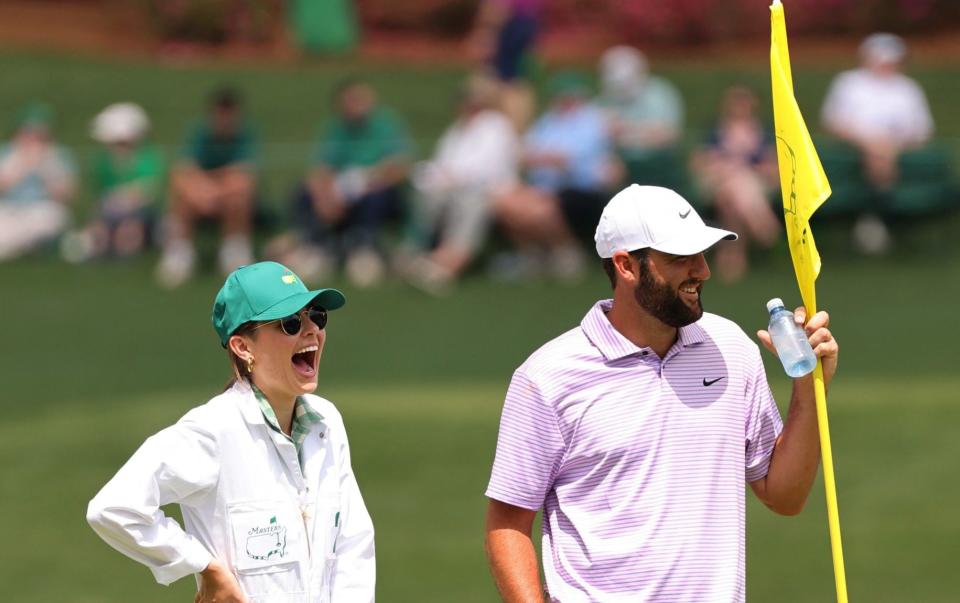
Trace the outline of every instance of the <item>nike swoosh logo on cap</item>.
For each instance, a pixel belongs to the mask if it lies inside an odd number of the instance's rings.
[[[685,212],[679,212],[679,216],[681,219],[685,219],[691,213],[692,209],[692,207]]]

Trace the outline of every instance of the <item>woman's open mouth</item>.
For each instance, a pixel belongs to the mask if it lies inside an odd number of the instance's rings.
[[[316,361],[319,347],[315,344],[302,348],[293,354],[291,361],[296,371],[304,377],[312,378],[316,373]]]

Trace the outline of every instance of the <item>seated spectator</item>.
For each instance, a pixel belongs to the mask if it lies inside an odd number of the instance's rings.
[[[540,251],[546,251],[549,256],[546,268],[563,281],[579,278],[583,265],[583,250],[578,238],[584,242],[591,241],[602,210],[609,196],[609,189],[620,180],[621,171],[612,151],[603,113],[586,101],[589,90],[583,78],[573,72],[556,75],[550,85],[552,101],[550,106],[525,135],[522,162],[530,185],[497,199],[495,210],[498,221],[522,254],[510,261],[523,273],[538,269],[535,264]],[[515,269],[508,264],[500,267],[506,277]]]
[[[892,190],[899,180],[898,161],[902,154],[925,146],[933,134],[933,121],[924,92],[916,82],[901,72],[907,48],[901,38],[892,34],[878,33],[868,37],[860,47],[861,67],[838,74],[829,88],[822,110],[822,120],[827,132],[853,147],[860,153],[865,179],[875,192],[883,194]],[[864,251],[881,252],[890,246],[889,234],[881,221],[872,213],[861,219],[854,231],[856,241]]]
[[[519,151],[519,141],[512,124],[504,114],[494,108],[496,100],[495,82],[475,77],[466,84],[460,94],[456,119],[447,129],[439,141],[433,158],[416,166],[413,178],[417,201],[414,221],[421,249],[433,249],[411,261],[404,271],[409,281],[430,292],[442,293],[468,266],[485,241],[495,198],[509,193],[517,184],[517,166]]]
[[[602,91],[596,102],[606,112],[615,149],[625,163],[629,181],[675,187],[683,184],[682,164],[677,148],[683,126],[684,110],[682,98],[674,86],[662,78],[650,75],[647,60],[639,50],[628,46],[617,46],[607,50],[600,60],[600,75]]]
[[[704,197],[709,200],[722,227],[740,233],[739,239],[717,248],[716,261],[719,276],[727,282],[737,281],[746,274],[748,263],[748,246],[752,240],[767,249],[777,241],[781,226],[768,201],[769,192],[778,184],[775,149],[772,135],[764,127],[757,116],[758,100],[753,91],[741,86],[735,86],[725,90],[717,123],[710,131],[706,143],[692,158],[692,168],[703,191]]]
[[[150,126],[148,117],[141,107],[133,103],[114,103],[96,115],[91,127],[91,136],[104,146],[95,151],[91,169],[92,187],[98,206],[96,217],[84,230],[65,240],[64,254],[68,261],[81,261],[106,254],[128,257],[139,253],[145,245],[154,216],[152,212],[160,194],[164,172],[164,161],[159,149],[144,139]]]
[[[408,175],[412,146],[403,123],[391,110],[378,104],[374,89],[364,81],[351,79],[340,85],[335,95],[336,114],[324,129],[319,141],[314,166],[309,172],[306,183],[295,202],[295,218],[306,244],[345,261],[346,276],[357,286],[373,286],[385,276],[385,264],[379,246],[380,235],[386,222],[399,218],[403,212],[402,186]],[[313,262],[314,267],[325,266],[329,261]],[[294,255],[302,255],[303,249],[297,249]],[[294,256],[290,262],[300,268]],[[318,273],[303,278],[317,278]]]
[[[181,285],[191,276],[195,265],[194,228],[202,220],[218,221],[222,231],[222,241],[218,256],[219,269],[226,274],[238,267],[254,262],[251,238],[252,221],[257,183],[255,135],[243,112],[241,97],[235,89],[223,88],[214,92],[210,99],[207,118],[193,125],[183,155],[173,168],[170,181],[169,202],[162,256],[156,272],[161,285],[172,288]]]
[[[57,238],[69,223],[68,203],[72,200],[75,190],[75,168],[71,157],[67,151],[55,143],[51,134],[51,111],[46,105],[33,104],[20,111],[12,141],[0,147],[0,261],[12,259],[23,255]]]

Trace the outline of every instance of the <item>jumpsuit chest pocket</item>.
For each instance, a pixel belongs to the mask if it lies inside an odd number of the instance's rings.
[[[233,543],[233,565],[239,574],[259,574],[291,571],[298,568],[298,563],[307,560],[306,536],[301,516],[293,502],[289,501],[263,500],[236,502],[227,505],[227,512]]]

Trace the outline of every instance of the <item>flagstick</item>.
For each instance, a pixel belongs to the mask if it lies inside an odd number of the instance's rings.
[[[778,154],[780,145],[781,113],[783,118],[784,136],[789,135],[799,151],[813,161],[799,166],[802,172],[798,179],[798,164],[794,162],[791,175],[781,162],[779,167],[785,212],[789,208],[793,215],[793,221],[787,220],[786,224],[797,280],[806,309],[811,317],[816,311],[815,282],[819,269],[819,258],[811,237],[808,246],[800,231],[801,227],[809,228],[808,219],[831,192],[795,99],[787,43],[787,37],[782,0],[771,0],[771,71],[775,120],[778,132]],[[818,361],[814,374],[814,389],[831,545],[838,603],[847,603],[846,584],[826,401],[822,364]],[[796,212],[800,202],[812,203],[800,218]],[[803,186],[810,186],[810,190],[798,192],[798,183]],[[796,157],[784,138],[792,159]],[[794,248],[793,242],[799,240],[802,244]],[[814,193],[818,198],[809,197]]]
[[[829,531],[831,542],[837,597],[838,603],[847,603],[846,581],[839,520],[839,516],[831,448],[822,364],[818,361],[814,374],[814,387],[819,434],[826,498]]]

